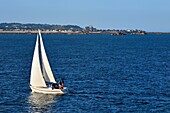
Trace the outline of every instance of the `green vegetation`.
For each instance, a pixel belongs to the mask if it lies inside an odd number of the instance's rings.
[[[75,25],[62,25],[64,26],[60,25],[56,25],[42,24],[28,24],[14,23],[1,23],[0,25],[0,29],[3,30],[8,31],[21,30],[25,31],[23,30],[31,30],[31,31],[39,29],[42,30],[70,30],[68,29],[77,30],[81,30],[79,31],[84,30],[80,27]]]
[[[90,25],[91,26],[87,26],[84,28],[79,27],[81,26],[73,25],[57,25],[41,24],[29,24],[13,23],[0,23],[0,33],[36,33],[39,28],[44,33],[57,33],[74,34],[106,34],[119,35],[136,34],[146,34],[146,32],[142,30],[113,30],[106,30],[94,28],[94,27]]]

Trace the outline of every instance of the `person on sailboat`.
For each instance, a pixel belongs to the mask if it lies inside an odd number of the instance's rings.
[[[51,85],[52,89],[59,89],[59,85],[55,83],[52,83]]]
[[[63,79],[59,81],[59,89],[61,89],[62,90],[64,86],[64,80]]]

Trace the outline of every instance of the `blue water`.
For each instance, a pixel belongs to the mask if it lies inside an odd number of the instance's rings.
[[[103,113],[126,112],[170,112],[170,35],[132,35],[122,36],[100,35],[72,35],[50,34],[43,34],[45,48],[54,74],[56,79],[64,78],[65,82],[65,86],[67,86],[69,90],[67,94],[60,96],[31,93],[29,86],[30,72],[32,59],[36,36],[35,34],[0,34],[0,112],[10,113],[13,112],[27,112],[32,113],[37,112],[62,113]]]

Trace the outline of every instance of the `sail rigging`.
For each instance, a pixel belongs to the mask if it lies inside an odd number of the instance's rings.
[[[48,61],[44,46],[42,39],[42,37],[40,32],[39,30],[39,35],[37,35],[37,38],[34,52],[32,64],[31,73],[30,81],[30,85],[40,87],[47,87],[46,82],[55,83],[56,83],[54,76],[50,67],[50,65]]]
[[[40,46],[42,57],[42,64],[43,70],[44,74],[43,72],[44,78],[48,78],[44,80],[47,82],[51,82],[56,83],[55,79],[53,74],[49,63],[48,60],[45,50],[44,45],[42,39],[42,37],[40,32],[39,30],[40,42]]]

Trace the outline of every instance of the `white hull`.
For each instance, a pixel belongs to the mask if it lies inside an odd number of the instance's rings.
[[[32,90],[32,92],[40,93],[49,94],[56,94],[61,95],[65,93],[61,90],[59,89],[53,89],[49,87],[36,87],[30,86],[30,87]]]

